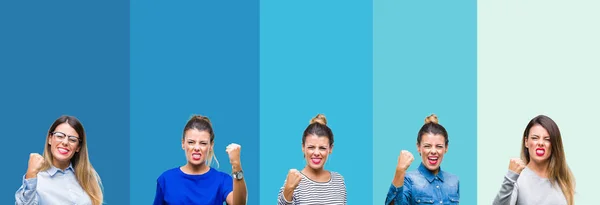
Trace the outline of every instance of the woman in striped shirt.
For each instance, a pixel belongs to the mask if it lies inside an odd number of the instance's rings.
[[[326,117],[323,114],[319,114],[311,120],[309,125],[305,130],[302,139],[302,149],[307,165],[300,171],[295,169],[291,169],[288,174],[283,186],[280,190],[278,198],[278,205],[289,205],[287,204],[302,205],[316,204],[323,205],[345,205],[347,200],[346,195],[346,189],[344,179],[339,173],[325,170],[324,165],[327,159],[328,155],[332,153],[334,140],[332,131],[327,125]]]

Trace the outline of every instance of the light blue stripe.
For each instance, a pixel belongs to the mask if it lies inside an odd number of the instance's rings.
[[[409,150],[416,158],[409,170],[416,169],[421,161],[416,150],[417,133],[427,115],[434,113],[439,116],[440,124],[444,125],[449,133],[450,145],[442,165],[443,169],[460,177],[461,204],[475,204],[477,191],[476,187],[477,153],[476,142],[477,92],[476,19],[476,1],[408,1],[374,0],[374,9],[374,145],[373,204],[383,204],[394,173],[399,152],[403,149]]]
[[[328,170],[339,172],[345,177],[348,195],[348,204],[362,205],[371,203],[372,173],[372,9],[372,2],[363,0],[351,1],[294,1],[262,0],[260,11],[260,140],[260,204],[272,204],[276,203],[278,193],[290,168],[301,169],[306,165],[301,150],[301,142],[302,134],[310,119],[318,113],[324,113],[335,136],[334,150],[325,167]]]

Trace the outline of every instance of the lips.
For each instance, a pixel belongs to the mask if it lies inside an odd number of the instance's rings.
[[[57,149],[59,153],[64,155],[68,154],[70,150],[66,148],[60,147],[57,148]]]
[[[431,165],[436,165],[438,162],[438,157],[436,156],[430,156],[426,159],[428,159],[428,163]]]
[[[200,160],[201,158],[201,154],[199,153],[192,153],[192,159],[195,160]]]
[[[311,162],[314,164],[320,164],[322,160],[321,158],[311,158]]]
[[[543,148],[538,148],[534,151],[536,151],[536,155],[539,156],[543,156],[545,153],[545,149]]]

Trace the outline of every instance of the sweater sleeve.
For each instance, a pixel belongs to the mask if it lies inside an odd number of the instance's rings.
[[[518,194],[518,190],[517,181],[519,174],[509,170],[505,176],[501,187],[493,202],[493,205],[515,205]]]

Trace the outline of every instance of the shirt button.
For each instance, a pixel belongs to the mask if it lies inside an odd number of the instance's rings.
[[[440,201],[440,205],[441,204],[444,202]]]
[[[435,187],[439,189],[439,186],[437,186]]]
[[[416,201],[418,202],[419,203],[420,203],[420,199]]]

